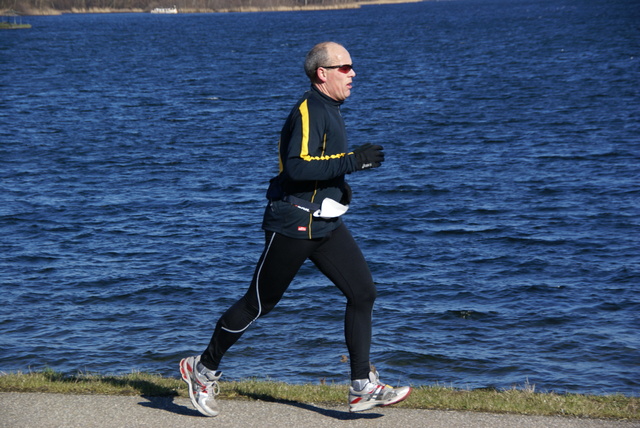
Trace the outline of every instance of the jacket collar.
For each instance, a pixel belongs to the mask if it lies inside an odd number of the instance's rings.
[[[327,103],[331,105],[338,106],[342,105],[344,101],[337,101],[323,93],[313,84],[311,84],[311,91],[317,95]]]

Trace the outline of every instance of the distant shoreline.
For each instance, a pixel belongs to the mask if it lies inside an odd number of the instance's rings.
[[[361,2],[356,2],[328,5],[324,6],[320,5],[298,6],[293,7],[289,6],[279,6],[262,8],[258,7],[244,7],[215,9],[197,8],[178,8],[179,14],[198,13],[220,13],[265,12],[304,11],[324,10],[357,9],[369,5],[416,3],[429,0],[368,0]],[[30,9],[23,11],[22,16],[52,16],[66,14],[95,14],[118,13],[150,13],[150,9],[132,8],[123,9],[113,8],[73,8],[66,10],[62,10],[47,8],[41,8],[39,9]],[[0,15],[9,15],[12,10],[0,10]]]

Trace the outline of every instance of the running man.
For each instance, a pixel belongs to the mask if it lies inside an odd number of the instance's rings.
[[[324,42],[313,47],[306,57],[304,67],[312,86],[295,105],[282,128],[279,144],[280,175],[272,179],[267,194],[268,202],[262,224],[265,234],[265,246],[246,294],[226,311],[218,321],[207,349],[201,355],[184,358],[180,363],[181,378],[188,384],[192,404],[205,416],[217,416],[219,411],[215,398],[222,373],[219,368],[223,355],[257,319],[269,313],[278,303],[304,262],[309,259],[327,276],[346,297],[344,332],[350,359],[351,379],[348,399],[350,411],[357,412],[397,403],[407,398],[411,391],[410,387],[393,388],[380,382],[377,371],[372,370],[369,357],[372,334],[372,311],[376,295],[376,289],[370,271],[361,251],[341,218],[348,208],[352,192],[345,180],[346,174],[379,167],[384,160],[383,147],[367,143],[349,152],[345,127],[339,107],[351,94],[353,79],[356,75],[349,52],[338,43]]]

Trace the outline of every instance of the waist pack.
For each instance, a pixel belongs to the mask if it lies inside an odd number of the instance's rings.
[[[348,204],[351,198],[351,190],[346,182],[344,183],[346,196],[345,205],[330,198],[325,198],[320,205],[286,193],[282,184],[282,176],[278,175],[270,180],[270,185],[267,191],[267,198],[271,200],[281,200],[287,202],[304,211],[311,213],[314,217],[318,217],[326,219],[335,218],[340,216],[347,212],[349,206]]]
[[[348,211],[349,205],[344,205],[330,198],[325,198],[320,205],[291,195],[285,195],[282,200],[289,203],[298,208],[311,213],[315,217],[327,219],[339,217]]]

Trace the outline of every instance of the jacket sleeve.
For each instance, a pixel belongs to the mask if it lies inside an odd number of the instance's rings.
[[[324,109],[310,105],[309,100],[304,100],[290,118],[290,126],[289,141],[283,143],[284,152],[281,152],[284,173],[293,181],[328,180],[356,171],[356,160],[353,153],[347,153],[347,146],[346,135],[342,121],[338,122],[330,117]]]

